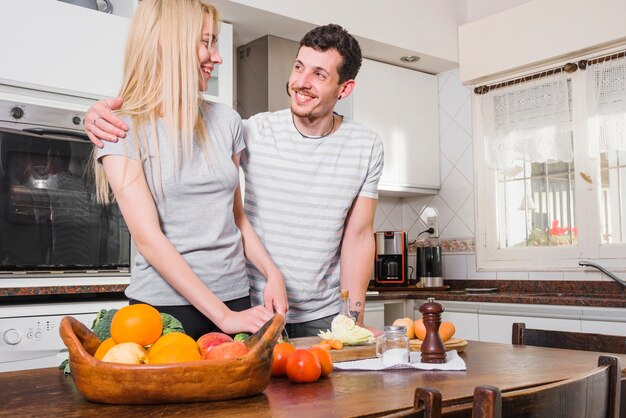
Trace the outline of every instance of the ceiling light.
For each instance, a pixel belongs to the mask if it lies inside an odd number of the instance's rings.
[[[409,63],[417,62],[420,58],[417,56],[408,55],[406,56],[402,56],[400,59],[402,62]]]

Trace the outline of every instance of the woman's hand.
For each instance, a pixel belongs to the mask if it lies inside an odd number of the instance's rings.
[[[118,138],[124,137],[128,127],[122,120],[112,112],[121,108],[123,100],[120,96],[112,99],[104,99],[97,102],[87,110],[84,121],[85,131],[92,143],[101,149],[105,145],[101,140],[112,142],[117,142]]]
[[[274,313],[263,306],[259,305],[240,312],[231,311],[224,316],[220,323],[215,323],[225,334],[235,334],[241,332],[246,332],[253,333],[259,330],[268,321],[273,318]]]

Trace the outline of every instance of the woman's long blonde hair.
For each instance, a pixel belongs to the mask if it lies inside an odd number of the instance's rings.
[[[208,132],[199,109],[203,99],[199,86],[201,75],[197,52],[205,15],[210,15],[213,34],[219,32],[219,13],[214,6],[205,4],[198,0],[142,0],[138,5],[129,28],[124,61],[124,77],[119,96],[123,97],[124,103],[118,114],[130,117],[132,122],[132,130],[138,158],[150,164],[150,160],[147,156],[150,149],[155,151],[158,181],[161,185],[160,160],[156,126],[157,119],[162,118],[178,167],[192,155],[194,132],[207,158],[210,145]],[[101,203],[108,204],[112,199],[108,182],[102,166],[93,157],[93,164],[96,180],[96,196]],[[147,135],[149,126],[152,136]]]

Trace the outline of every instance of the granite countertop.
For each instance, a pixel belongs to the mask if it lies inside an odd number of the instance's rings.
[[[413,287],[386,289],[376,289],[377,295],[368,294],[367,301],[403,299],[424,299],[431,297],[444,301],[460,301],[490,303],[505,303],[607,307],[626,308],[626,290],[622,289],[617,283],[604,281],[538,281],[474,280],[445,280],[446,290],[432,290]],[[125,284],[113,285],[54,286],[46,287],[0,288],[0,301],[5,302],[39,302],[52,301],[59,298],[81,300],[91,298],[110,297],[124,299]],[[484,289],[497,288],[493,292],[469,291],[465,289]]]
[[[404,289],[395,288],[391,289],[369,289],[378,291],[378,295],[368,294],[367,300],[372,301],[401,299],[416,299],[423,300],[430,297],[443,301],[464,301],[471,302],[556,305],[626,308],[626,290],[622,289],[617,283],[601,281],[516,281],[494,280],[449,280],[444,283],[448,289],[444,290],[437,288],[433,290],[422,288],[408,287]],[[497,289],[492,291],[486,289]],[[465,289],[475,289],[470,291]]]

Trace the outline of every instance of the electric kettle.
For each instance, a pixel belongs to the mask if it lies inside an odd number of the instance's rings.
[[[104,4],[104,9],[100,10],[98,3],[98,0],[58,0],[63,2],[80,6],[95,10],[98,10],[107,13],[112,13],[113,6],[110,0],[100,0],[100,2]]]

